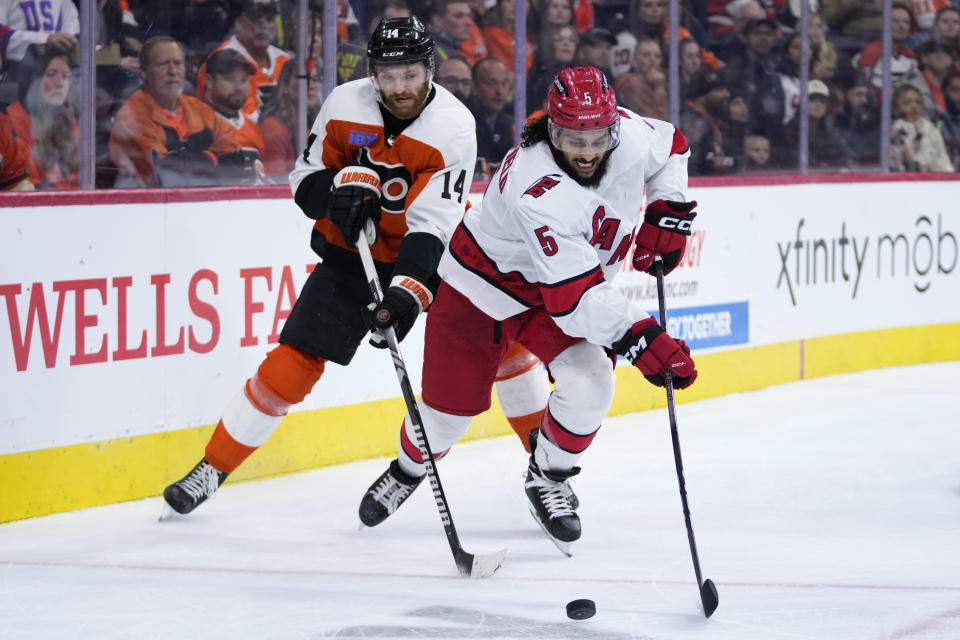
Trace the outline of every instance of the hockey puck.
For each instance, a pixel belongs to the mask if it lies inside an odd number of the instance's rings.
[[[596,614],[596,606],[593,600],[587,599],[578,599],[569,602],[566,606],[567,616],[572,619],[577,620],[587,619]]]

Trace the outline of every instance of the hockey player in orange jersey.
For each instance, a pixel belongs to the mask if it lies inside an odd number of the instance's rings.
[[[450,236],[466,210],[469,182],[476,160],[475,122],[469,111],[449,91],[433,83],[434,42],[419,19],[413,17],[382,20],[370,40],[367,51],[370,77],[339,85],[325,101],[290,178],[296,204],[315,222],[310,243],[321,259],[306,282],[282,330],[277,348],[269,352],[257,371],[228,404],[198,464],[185,477],[165,488],[164,499],[179,514],[189,513],[216,491],[229,474],[270,437],[290,408],[302,401],[321,377],[327,362],[347,366],[377,317],[393,327],[401,340],[430,303],[440,281],[435,270]],[[505,356],[498,388],[504,409],[523,434],[539,422],[549,389],[534,357],[519,350]],[[355,245],[362,228],[376,240],[370,249],[386,293],[380,305],[371,310],[371,297]]]

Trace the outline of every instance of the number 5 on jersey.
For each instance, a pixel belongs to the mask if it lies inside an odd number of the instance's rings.
[[[547,226],[543,226],[535,230],[535,233],[541,245],[544,254],[549,257],[555,255],[558,251],[558,246],[554,238],[546,233],[550,230]]]

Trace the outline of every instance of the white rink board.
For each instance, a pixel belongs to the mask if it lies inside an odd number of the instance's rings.
[[[309,247],[310,221],[287,199],[184,203],[87,205],[5,209],[0,217],[0,302],[7,322],[0,322],[0,378],[5,400],[0,419],[0,455],[214,424],[224,405],[256,367],[268,349],[277,305],[287,312],[315,257]],[[960,281],[957,274],[960,220],[955,201],[959,190],[954,181],[693,188],[700,212],[684,265],[668,278],[671,319],[681,323],[695,349],[729,349],[859,331],[960,321]],[[316,409],[398,397],[395,373],[384,353],[363,344],[350,368],[331,366],[301,409]],[[657,302],[653,278],[627,271],[617,283],[653,311]],[[418,387],[422,349],[422,321],[402,345],[412,380]],[[878,252],[881,237],[901,235],[895,273],[890,274],[890,251]],[[34,282],[43,290],[44,310],[29,311]],[[118,316],[125,307],[126,344],[120,345]],[[182,352],[161,356],[163,349],[176,352],[180,328],[184,332]],[[82,314],[78,314],[76,290],[84,290]],[[806,268],[817,259],[817,284]],[[241,345],[249,324],[254,344]],[[165,337],[159,341],[157,327],[162,317]],[[822,239],[828,253],[813,248]],[[853,248],[863,264],[858,274]],[[212,316],[219,326],[213,343]],[[291,287],[280,282],[286,269]],[[121,346],[135,355],[124,360]],[[144,354],[137,354],[145,331]]]

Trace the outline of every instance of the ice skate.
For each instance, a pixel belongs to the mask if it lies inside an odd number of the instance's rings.
[[[204,457],[184,478],[168,486],[164,491],[163,496],[166,503],[172,511],[183,515],[191,512],[212,496],[224,482],[229,474],[218,471]],[[168,515],[169,511],[165,509],[160,518],[162,520]]]
[[[574,491],[571,479],[567,478],[563,480],[562,485],[563,491],[570,503],[571,508],[575,510],[579,508],[580,505],[578,497]],[[532,430],[528,437],[529,448],[532,456],[534,454],[540,431],[539,427]]]
[[[376,526],[396,511],[399,507],[413,492],[422,481],[424,476],[416,477],[408,475],[400,469],[398,462],[395,458],[390,464],[387,470],[372,484],[362,498],[359,508],[359,517],[363,524],[369,527]]]
[[[579,472],[579,467],[567,472],[553,471],[543,472],[531,457],[524,488],[530,503],[530,513],[548,536],[561,551],[568,556],[572,555],[571,544],[581,537],[581,524],[564,486],[567,479]]]

